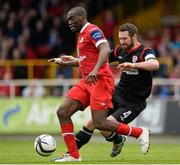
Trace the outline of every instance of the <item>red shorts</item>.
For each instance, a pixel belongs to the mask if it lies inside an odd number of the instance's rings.
[[[83,105],[83,107],[84,109],[90,105],[91,110],[107,110],[108,108],[112,108],[112,94],[114,90],[114,81],[112,77],[106,77],[108,76],[99,78],[95,85],[91,85],[86,83],[85,80],[82,79],[69,90],[66,96],[72,99],[80,101]]]

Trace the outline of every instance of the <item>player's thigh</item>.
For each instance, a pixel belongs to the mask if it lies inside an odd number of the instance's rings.
[[[76,100],[66,97],[65,97],[62,103],[58,109],[57,113],[61,118],[64,117],[66,118],[71,116],[78,110],[82,107],[82,103]]]
[[[88,94],[85,90],[85,88],[81,82],[82,81],[80,81],[69,90],[64,99],[63,102],[58,109],[57,114],[59,117],[60,118],[67,118],[73,115],[76,111],[80,110],[84,110],[89,104],[89,92]]]
[[[105,126],[105,122],[107,115],[108,111],[106,110],[91,110],[92,120],[95,127],[96,128],[101,130]]]
[[[80,81],[71,88],[66,95],[66,98],[69,98],[78,102],[79,102],[80,106],[81,105],[78,110],[83,110],[88,106],[90,105],[90,95],[88,91],[86,90],[86,86],[83,81],[80,80]]]
[[[113,81],[108,79],[102,78],[103,79],[98,79],[98,82],[93,86],[89,88],[90,90],[91,95],[90,100],[90,105],[91,109],[96,110],[106,110],[110,108],[112,108],[112,95],[114,88],[114,86]]]
[[[120,94],[120,92],[117,86],[116,86],[112,96],[113,110],[115,110],[122,106],[122,102]],[[114,111],[111,110],[110,112],[112,113]]]
[[[123,106],[123,105],[121,106],[117,109],[116,110],[113,114],[111,114],[117,121],[122,122],[127,124],[131,122],[145,109],[146,105],[146,103],[141,103],[136,105],[135,105],[131,107]]]

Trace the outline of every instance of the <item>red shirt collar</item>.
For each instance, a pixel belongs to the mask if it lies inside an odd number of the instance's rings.
[[[134,48],[133,48],[128,51],[128,54],[130,54],[134,51],[135,51],[141,47],[143,45],[141,43],[139,44]]]

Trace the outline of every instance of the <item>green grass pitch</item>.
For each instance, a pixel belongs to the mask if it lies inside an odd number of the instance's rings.
[[[87,145],[79,151],[84,161],[75,163],[62,163],[65,164],[180,164],[180,143],[175,144],[175,143],[170,144],[156,143],[152,143],[150,151],[147,155],[142,155],[140,152],[140,148],[138,143],[131,142],[127,141],[121,153],[122,154],[112,159],[110,156],[111,147],[112,149],[111,143],[106,142],[103,138],[98,141],[92,141]],[[62,140],[58,140],[57,148],[54,154],[48,157],[43,157],[38,155],[34,150],[33,145],[34,139],[19,139],[19,140],[11,138],[12,139],[7,139],[3,138],[5,139],[0,139],[0,164],[56,164],[49,160],[57,156],[66,151],[65,146]]]

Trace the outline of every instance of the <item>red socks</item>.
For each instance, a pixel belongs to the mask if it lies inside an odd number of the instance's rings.
[[[66,145],[68,149],[69,154],[75,158],[79,158],[79,153],[75,139],[74,133],[73,132],[74,128],[72,123],[68,123],[70,124],[61,124],[62,135],[66,144]]]
[[[116,130],[116,133],[124,135],[131,136],[136,138],[140,138],[139,137],[141,134],[143,130],[140,128],[132,127],[128,125],[121,123],[120,123]]]

